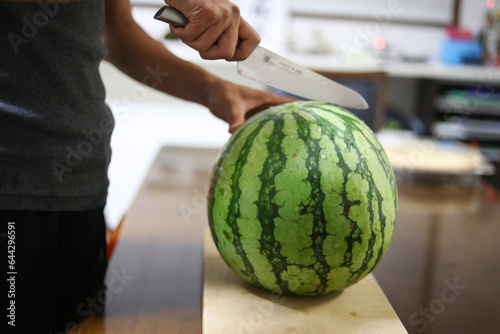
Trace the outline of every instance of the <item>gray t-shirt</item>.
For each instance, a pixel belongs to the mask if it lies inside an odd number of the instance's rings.
[[[114,124],[113,117],[105,102],[105,91],[99,72],[99,65],[106,52],[102,42],[104,23],[104,0],[88,0],[84,1],[38,2],[24,3],[0,2],[0,210],[75,211],[90,209],[105,205],[108,183],[107,170],[111,155],[110,138]]]

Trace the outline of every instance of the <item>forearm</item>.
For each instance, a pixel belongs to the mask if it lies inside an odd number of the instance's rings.
[[[289,102],[291,99],[252,89],[223,80],[192,64],[177,57],[164,48],[162,44],[156,41],[146,34],[138,24],[132,19],[129,0],[106,0],[106,26],[104,36],[104,43],[108,50],[107,59],[119,69],[136,80],[168,94],[206,106],[215,116],[225,121],[230,125],[229,132],[234,132],[244,121],[246,112],[262,105],[274,105]],[[245,59],[245,54],[251,52],[258,41],[252,38],[249,32],[250,27],[244,24],[240,29],[240,36],[247,37],[247,47],[243,48],[239,47],[234,55],[233,59]],[[227,0],[217,0],[216,4],[225,3]],[[199,0],[200,4],[212,0]]]
[[[127,75],[138,81],[158,90],[174,96],[208,106],[210,94],[208,90],[221,80],[199,67],[177,57],[167,50],[163,45],[152,38],[131,18],[126,21],[107,25],[105,32],[104,42],[108,50],[106,59]]]

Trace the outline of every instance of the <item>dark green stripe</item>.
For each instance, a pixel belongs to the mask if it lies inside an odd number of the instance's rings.
[[[260,240],[260,251],[267,259],[272,268],[276,279],[276,283],[281,289],[283,293],[288,294],[294,293],[289,288],[288,281],[282,279],[281,274],[287,270],[287,258],[281,254],[281,244],[276,240],[274,230],[275,228],[274,217],[279,217],[278,209],[280,208],[273,200],[277,192],[274,186],[275,182],[274,180],[277,175],[282,172],[286,163],[286,155],[281,151],[282,142],[285,137],[285,133],[283,131],[284,123],[283,112],[277,115],[273,115],[274,125],[273,132],[267,143],[267,147],[270,154],[264,163],[263,171],[259,178],[261,183],[261,188],[259,192],[259,198],[256,204],[258,211],[258,215],[262,228],[262,232]]]
[[[214,226],[213,215],[212,213],[216,197],[215,192],[217,184],[220,174],[220,168],[228,154],[232,149],[235,144],[245,131],[238,131],[231,137],[226,146],[222,148],[221,154],[212,171],[209,194],[208,195],[208,213],[209,225],[211,232],[213,238],[216,245],[218,245],[218,238],[215,232]]]
[[[231,229],[233,237],[232,242],[236,252],[241,258],[245,268],[242,272],[250,280],[256,285],[260,285],[259,281],[255,274],[255,271],[245,252],[239,237],[239,228],[237,222],[237,220],[240,215],[239,199],[242,191],[240,187],[239,181],[242,175],[243,167],[247,162],[248,154],[256,137],[269,120],[269,118],[264,118],[246,139],[244,144],[238,154],[238,158],[235,164],[235,171],[231,178],[233,194],[228,209],[228,216],[226,219],[226,223]],[[224,155],[221,156],[219,168],[225,157],[232,150],[234,143],[238,140],[237,136],[229,147],[224,150]],[[241,130],[238,135],[244,132]],[[215,227],[211,226],[212,230]]]
[[[385,177],[389,182],[393,191],[393,195],[396,200],[397,197],[397,188],[395,184],[395,180],[392,168],[389,164],[384,150],[380,145],[375,145],[370,138],[365,135],[366,131],[372,132],[365,124],[361,122],[347,116],[339,114],[336,115],[341,118],[346,122],[349,122],[351,126],[362,134],[371,148],[376,154],[377,158],[385,173]],[[395,203],[395,207],[397,207],[397,203]],[[372,137],[375,138],[375,136]]]
[[[348,246],[342,266],[351,267],[353,258],[353,248],[355,242],[362,244],[361,231],[357,223],[349,217],[349,210],[354,205],[359,205],[361,201],[352,201],[347,198],[346,186],[348,179],[348,175],[352,172],[360,174],[364,179],[368,181],[369,188],[368,203],[367,208],[370,215],[370,220],[369,224],[371,232],[368,244],[368,250],[361,266],[356,272],[351,272],[351,276],[349,279],[349,283],[357,281],[362,274],[367,270],[367,266],[373,257],[373,247],[376,241],[376,236],[373,230],[374,213],[373,210],[373,193],[375,193],[379,201],[379,216],[381,219],[381,234],[382,242],[378,255],[380,255],[383,249],[385,221],[385,217],[381,211],[381,195],[374,183],[373,176],[369,170],[362,167],[363,159],[363,155],[358,149],[354,135],[352,131],[353,128],[359,129],[355,120],[348,117],[341,117],[344,115],[335,115],[347,123],[347,129],[343,132],[344,136],[343,140],[350,148],[355,150],[359,159],[355,170],[351,170],[343,159],[342,151],[334,141],[334,132],[330,126],[324,125],[325,119],[310,109],[308,110],[317,120],[317,124],[322,127],[322,132],[329,135],[331,140],[334,145],[339,161],[339,166],[342,169],[344,178],[343,187],[340,194],[342,198],[342,204],[344,207],[343,215],[351,224],[351,232],[345,239]],[[330,112],[332,111],[323,107],[316,107],[319,109]],[[359,131],[363,136],[363,132]]]
[[[372,172],[368,169],[364,169],[363,172],[369,182],[370,188],[370,205],[368,206],[372,222],[373,220],[373,192],[377,199],[378,212],[379,216],[381,233],[381,244],[376,256],[375,266],[380,262],[384,254],[385,244],[391,240],[386,240],[385,232],[386,224],[392,224],[395,222],[389,222],[383,211],[382,204],[384,199],[381,193],[376,186]],[[392,170],[385,157],[383,149],[374,145],[374,143],[364,133],[370,129],[363,129],[360,122],[356,122],[344,115],[337,115],[346,122],[350,122],[350,129],[355,129],[363,136],[370,147],[375,152],[378,161],[384,171],[387,180],[391,186],[394,198],[397,199],[397,197],[395,181]],[[374,257],[373,249],[369,249],[369,253],[365,259],[361,267],[353,278],[356,278],[352,281],[356,281],[359,277],[366,269],[369,262]],[[374,245],[376,238],[372,232],[369,243],[370,247]],[[362,155],[356,145],[353,146],[361,157]],[[352,135],[352,140],[355,144],[355,140],[352,132],[349,133]],[[395,202],[397,206],[397,200]]]
[[[308,267],[315,270],[320,280],[320,285],[315,289],[315,294],[323,294],[328,286],[327,276],[332,267],[327,263],[325,256],[323,256],[323,245],[328,234],[326,230],[326,219],[324,213],[323,207],[326,196],[321,189],[321,172],[319,168],[321,149],[319,142],[312,137],[311,132],[311,123],[299,114],[295,112],[293,115],[298,125],[298,137],[303,140],[308,150],[308,156],[306,160],[306,166],[308,174],[306,179],[311,187],[311,191],[310,195],[311,201],[307,208],[307,212],[313,214],[313,227],[311,237],[313,243],[314,255],[316,259],[316,263]]]
[[[373,202],[373,193],[375,193],[378,200],[379,210],[380,212],[381,204],[381,195],[374,182],[373,176],[371,172],[368,168],[363,168],[362,164],[364,159],[363,154],[359,151],[353,131],[351,130],[345,134],[352,144],[352,149],[354,149],[359,157],[359,161],[354,172],[355,172],[363,176],[361,177],[368,182],[369,192],[367,209],[370,215],[369,228],[370,226],[370,237],[368,244],[367,252],[362,264],[356,272],[352,273],[349,283],[356,282],[366,271],[369,263],[373,257],[373,247],[376,241],[376,237],[373,226],[374,221]],[[382,243],[379,251],[383,248],[384,239],[385,217],[380,220],[382,230],[381,233]],[[355,240],[362,244],[361,236],[358,236],[359,240]],[[379,216],[381,217],[379,212]],[[359,231],[360,235],[361,231]]]
[[[346,218],[350,225],[349,227],[353,226],[349,235],[345,239],[348,246],[346,253],[344,255],[344,261],[342,266],[351,266],[352,262],[352,252],[354,241],[360,241],[360,231],[358,225],[349,216],[349,211],[351,206],[359,204],[359,201],[352,201],[348,199],[347,194],[346,185],[348,180],[348,176],[352,171],[345,161],[341,149],[334,140],[334,131],[329,123],[321,116],[309,109],[305,109],[302,111],[310,113],[316,120],[316,124],[322,129],[322,133],[328,136],[335,148],[336,154],[339,160],[338,165],[341,169],[343,174],[343,180],[342,189],[339,195],[341,196],[342,200],[341,204],[343,207],[343,211],[342,215]],[[332,111],[321,107],[319,109],[330,112]],[[348,130],[345,130],[344,136],[348,135]],[[348,145],[352,145],[352,143],[347,143]]]
[[[374,192],[377,199],[379,219],[380,220],[381,238],[382,242],[378,251],[375,265],[380,262],[384,254],[384,244],[391,241],[386,239],[385,232],[386,224],[393,224],[393,222],[388,222],[387,218],[383,210],[382,205],[384,199],[381,193],[376,186],[372,172],[368,169],[364,169],[364,172],[368,178],[371,190],[370,193]],[[375,146],[371,140],[364,134],[366,130],[361,128],[357,122],[351,122],[351,129],[356,129],[365,139],[375,153],[378,161],[384,170],[386,179],[390,183],[393,193],[394,198],[397,198],[395,182],[391,168],[384,158],[384,152],[382,148]],[[365,260],[356,277],[359,277],[362,273],[362,269],[366,270],[367,265],[373,256],[373,249],[370,249],[370,258]],[[359,156],[361,153],[355,144],[355,148]],[[370,205],[371,217],[373,213],[372,205]],[[354,135],[351,139],[355,142]],[[346,121],[347,117],[342,117]],[[372,238],[369,239],[372,243]]]

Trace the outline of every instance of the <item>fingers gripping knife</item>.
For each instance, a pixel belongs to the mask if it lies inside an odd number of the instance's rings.
[[[361,109],[367,109],[368,105],[364,98],[359,94],[353,90],[314,72],[260,46],[258,46],[247,59],[237,62],[237,68],[239,74],[253,80],[279,89],[292,94],[303,97],[307,99],[333,103],[346,107]],[[189,23],[186,17],[174,8],[168,6],[164,6],[155,14],[154,18],[177,27],[183,27]]]

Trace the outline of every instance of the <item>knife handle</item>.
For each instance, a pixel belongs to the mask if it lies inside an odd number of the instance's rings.
[[[154,19],[170,24],[176,27],[185,27],[189,22],[188,20],[181,12],[174,8],[169,6],[162,6],[154,16]],[[238,38],[237,47],[241,44],[242,40]]]
[[[189,22],[187,18],[179,11],[172,7],[168,6],[162,6],[154,16],[154,19],[156,19],[172,25],[176,27],[185,27]]]

